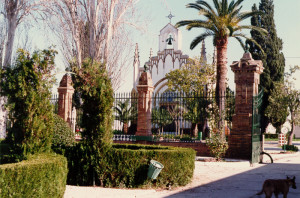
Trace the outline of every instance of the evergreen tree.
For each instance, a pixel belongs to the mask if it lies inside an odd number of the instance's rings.
[[[261,0],[259,7],[259,11],[263,12],[263,15],[256,15],[251,18],[251,25],[263,28],[269,32],[267,36],[261,34],[255,30],[251,30],[251,35],[254,40],[261,46],[264,52],[251,41],[247,40],[247,42],[250,46],[249,50],[255,60],[263,60],[264,71],[261,76],[260,84],[264,91],[264,96],[263,98],[261,126],[264,133],[267,125],[272,121],[265,116],[265,111],[269,104],[268,99],[275,82],[283,82],[284,78],[285,59],[282,50],[283,42],[277,35],[276,28],[274,20],[274,7],[273,0]],[[255,3],[252,8],[253,13],[257,11]]]

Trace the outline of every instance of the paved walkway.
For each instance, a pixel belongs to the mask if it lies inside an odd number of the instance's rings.
[[[255,198],[264,197],[264,195],[259,196],[255,194],[261,190],[264,180],[269,179],[282,179],[288,176],[296,176],[297,189],[290,189],[288,196],[290,198],[300,198],[300,152],[292,154],[280,154],[281,149],[277,147],[276,141],[265,144],[265,151],[271,154],[274,160],[273,164],[268,163],[262,164],[256,164],[253,168],[248,161],[230,162],[209,162],[195,161],[195,168],[193,180],[187,186],[169,190],[160,190],[122,189],[118,189],[95,187],[83,187],[67,186],[64,198],[98,198],[102,197],[131,198],[158,198],[162,197],[171,198],[191,197],[212,198],[248,198],[252,197]],[[296,143],[300,148],[300,142]],[[265,157],[267,161],[269,159]]]

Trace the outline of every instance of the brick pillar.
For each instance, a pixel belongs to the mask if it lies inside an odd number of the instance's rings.
[[[151,128],[151,122],[152,102],[152,95],[153,91],[152,80],[150,74],[147,72],[143,72],[140,77],[139,80],[139,85],[137,85],[138,97],[138,113],[137,130],[136,135],[139,136],[150,136],[152,135]]]
[[[248,52],[243,55],[240,61],[234,61],[231,68],[235,75],[236,92],[235,101],[235,113],[233,117],[232,125],[232,129],[229,138],[229,146],[228,155],[234,158],[251,159],[251,145],[252,123],[252,104],[253,96],[258,95],[258,86],[260,82],[260,75],[263,71],[263,65],[261,60],[253,60],[251,54]]]
[[[58,99],[58,115],[71,125],[72,107],[72,98],[74,91],[74,89],[72,85],[72,81],[71,76],[70,76],[67,74],[65,74],[60,82],[60,85],[58,89],[59,96]]]

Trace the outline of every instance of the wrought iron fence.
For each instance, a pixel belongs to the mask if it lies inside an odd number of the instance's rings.
[[[191,140],[191,137],[198,138],[200,130],[203,133],[203,139],[208,135],[210,127],[208,122],[212,117],[213,110],[218,105],[213,92],[194,92],[186,94],[187,93],[171,92],[168,91],[163,93],[154,93],[151,99],[152,101],[152,134],[158,138],[162,136],[166,139],[172,140],[181,139]],[[138,115],[137,107],[138,101],[138,94],[134,93],[121,93],[115,94],[114,111],[115,118],[114,125],[114,134],[127,134],[131,135],[135,134],[136,130]],[[221,94],[222,99],[224,99],[225,111],[224,116],[226,124],[226,132],[229,133],[231,126],[231,122],[234,111],[234,93],[228,89],[225,94]]]
[[[182,141],[191,140],[191,137],[197,138],[199,134],[196,131],[203,132],[203,140],[208,133],[210,128],[208,120],[211,119],[213,109],[216,107],[217,104],[214,93],[204,92],[194,92],[186,94],[187,93],[171,92],[168,91],[163,93],[155,93],[152,97],[152,115],[151,119],[152,127],[152,133],[157,140],[163,136],[165,140],[177,140],[181,139]],[[138,109],[138,93],[116,93],[114,96],[114,102],[113,111],[114,119],[113,128],[115,136],[115,139],[124,139],[123,135],[133,135],[137,132]],[[80,98],[75,96],[68,103],[72,105],[72,111],[69,112],[68,119],[73,131],[81,131],[82,112]],[[234,93],[227,90],[226,94],[221,95],[225,101],[225,111],[226,129],[230,131],[232,118],[234,111]],[[55,114],[59,114],[59,102],[65,109],[66,99],[60,99],[57,95],[53,95],[50,101],[53,105]],[[9,119],[6,127],[11,127],[12,123]],[[131,141],[133,136],[130,136]]]
[[[209,121],[217,104],[214,93],[205,92],[194,92],[186,94],[187,93],[171,92],[168,91],[163,93],[155,93],[152,97],[152,114],[151,118],[152,128],[152,132],[155,141],[163,137],[167,141],[175,141],[179,140],[184,141],[192,141],[191,137],[198,138],[199,134],[197,131],[203,132],[202,140],[208,135],[210,127],[208,120]],[[137,93],[116,93],[114,96],[114,102],[113,111],[114,119],[113,128],[116,140],[127,139],[133,140],[136,136],[132,136],[137,132],[138,108],[138,100],[139,98]],[[67,117],[73,131],[81,132],[82,111],[80,97],[74,96],[69,102],[59,98],[58,95],[53,95],[50,101],[53,105],[54,113],[59,114],[59,105],[65,108],[66,102],[73,106]],[[232,116],[234,112],[235,101],[233,92],[227,90],[227,92],[221,96],[225,101],[225,110],[226,132],[230,131],[231,127]],[[11,127],[12,123],[11,119],[8,119],[7,124],[7,128]]]
[[[113,114],[115,119],[114,120],[114,124],[113,128],[114,130],[114,134],[131,134],[131,135],[135,134],[137,128],[138,110],[137,112],[138,98],[138,94],[136,93],[117,93],[115,94],[114,95],[114,99]]]

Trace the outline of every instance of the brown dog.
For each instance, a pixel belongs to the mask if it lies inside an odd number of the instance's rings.
[[[271,198],[273,193],[274,193],[276,198],[278,198],[278,194],[281,193],[282,193],[284,198],[287,198],[287,195],[289,191],[289,187],[292,186],[293,189],[296,189],[295,179],[295,175],[291,180],[288,176],[287,179],[277,179],[279,180],[271,179],[265,180],[261,192],[257,193],[257,195],[260,195],[265,192],[266,198]]]

